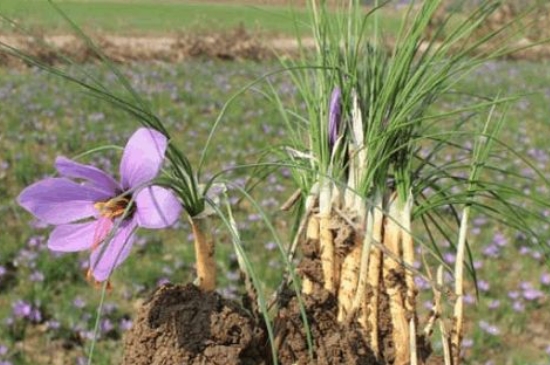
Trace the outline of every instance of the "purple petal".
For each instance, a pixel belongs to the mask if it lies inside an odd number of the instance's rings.
[[[167,140],[165,136],[154,129],[140,128],[130,138],[124,150],[120,170],[122,186],[125,190],[150,181],[156,177],[161,167],[167,145]]]
[[[48,248],[53,251],[62,252],[72,252],[81,251],[89,249],[93,246],[95,240],[98,239],[98,221],[75,224],[60,225],[55,228],[50,235],[48,242]]]
[[[90,267],[95,280],[101,282],[107,280],[116,267],[120,265],[128,256],[134,243],[135,237],[134,232],[137,226],[136,219],[123,221],[117,229],[116,224],[112,227],[117,230],[112,239],[93,250],[90,259]]]
[[[117,182],[110,176],[101,170],[93,166],[89,165],[81,164],[67,158],[60,156],[55,160],[55,167],[61,176],[73,178],[79,178],[87,180],[93,184],[93,186],[106,193],[112,196],[116,196],[117,192],[121,190],[121,188]]]
[[[175,195],[170,190],[157,186],[151,186],[143,189],[136,195],[137,217],[138,225],[141,227],[154,229],[167,227],[175,223],[181,212],[182,207]]]
[[[39,219],[50,224],[62,224],[74,222],[81,219],[94,216],[97,212],[94,206],[95,202],[107,200],[111,197],[106,193],[88,186],[84,186],[64,178],[47,178],[36,183],[26,188],[19,196],[17,200],[19,204]]]

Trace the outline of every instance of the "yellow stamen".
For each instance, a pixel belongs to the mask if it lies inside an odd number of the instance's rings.
[[[99,212],[103,217],[112,218],[110,219],[116,218],[122,216],[125,212],[131,199],[124,197],[117,197],[104,202],[98,202],[93,205]]]

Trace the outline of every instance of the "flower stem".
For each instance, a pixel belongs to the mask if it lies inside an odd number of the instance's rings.
[[[463,309],[463,300],[464,288],[463,284],[464,266],[466,243],[466,237],[470,206],[468,205],[464,208],[461,220],[457,248],[457,254],[455,268],[455,287],[456,301],[454,309],[455,328],[452,337],[451,342],[453,357],[453,365],[459,365],[460,361],[460,349],[462,338],[464,316]]]
[[[391,315],[393,328],[392,332],[394,341],[395,351],[395,365],[404,365],[410,363],[410,342],[409,323],[407,316],[403,294],[403,290],[405,285],[403,269],[400,263],[394,258],[402,259],[402,251],[401,247],[402,241],[402,211],[399,207],[399,197],[394,193],[390,198],[388,205],[388,209],[389,215],[386,219],[384,234],[384,245],[394,257],[384,256],[383,278],[385,287],[389,298],[389,307]]]
[[[378,338],[378,321],[379,299],[379,283],[381,278],[382,266],[382,253],[379,248],[375,247],[371,249],[371,257],[369,261],[368,274],[367,282],[371,289],[371,294],[370,299],[363,304],[361,320],[364,328],[368,328],[371,347],[377,359],[380,355],[380,348]],[[382,200],[378,200],[374,213],[373,242],[381,243],[382,239],[383,211]]]
[[[405,269],[405,274],[406,290],[405,307],[409,321],[411,357],[411,365],[417,365],[416,342],[416,297],[417,291],[412,270]],[[409,192],[408,196],[402,211],[402,239],[403,257],[404,263],[410,267],[413,265],[415,258],[414,245],[412,235],[411,213],[413,201],[412,192]]]
[[[213,291],[216,287],[216,272],[214,239],[213,238],[209,223],[208,218],[199,217],[191,218],[191,224],[194,237],[194,244],[196,256],[197,278],[197,286],[204,291]]]
[[[320,242],[320,253],[324,282],[324,288],[333,294],[335,290],[335,284],[334,277],[335,273],[334,254],[334,247],[333,234],[330,227],[331,211],[331,184],[326,179],[322,179],[321,186],[319,203],[320,207],[319,218]]]

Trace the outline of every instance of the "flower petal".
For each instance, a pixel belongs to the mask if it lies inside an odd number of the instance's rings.
[[[99,221],[93,221],[84,223],[59,225],[52,232],[49,237],[48,244],[48,248],[53,251],[62,252],[73,252],[87,250],[93,246],[95,240],[99,239],[98,235]],[[102,237],[101,240],[105,238],[106,237]]]
[[[150,181],[156,177],[161,167],[166,149],[167,145],[167,140],[165,136],[156,130],[145,128],[140,128],[130,138],[124,150],[120,168],[122,186],[124,190],[131,188]]]
[[[134,243],[135,237],[134,233],[137,226],[135,219],[123,221],[117,229],[116,224],[113,228],[117,230],[111,240],[94,249],[91,254],[90,261],[90,268],[95,280],[101,282],[107,280],[116,267],[120,265],[128,256]]]
[[[175,223],[181,212],[182,208],[180,203],[171,190],[157,186],[151,186],[143,189],[136,195],[136,202],[137,210],[136,212],[138,225],[141,227],[154,229],[167,227]]]
[[[67,158],[61,156],[56,158],[55,165],[58,172],[65,177],[86,179],[93,184],[93,186],[112,196],[116,196],[121,189],[118,183],[112,177],[96,167],[89,165],[81,164]]]
[[[81,185],[64,178],[47,178],[36,183],[28,187],[22,191],[17,200],[20,205],[39,219],[50,224],[62,224],[74,222],[84,218],[93,217],[96,213],[94,206],[94,202],[103,201],[108,199],[112,196],[101,191],[88,186]]]

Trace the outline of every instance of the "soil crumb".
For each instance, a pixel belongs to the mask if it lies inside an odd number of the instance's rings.
[[[159,288],[138,312],[132,328],[126,336],[123,365],[188,365],[208,364],[231,365],[265,365],[269,359],[264,353],[268,341],[263,328],[252,315],[245,311],[238,303],[225,299],[216,293],[205,293],[190,284],[184,286],[168,284]]]

